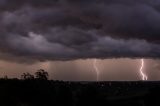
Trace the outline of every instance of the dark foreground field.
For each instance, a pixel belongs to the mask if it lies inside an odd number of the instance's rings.
[[[142,81],[136,82],[62,82],[58,81],[36,80],[16,80],[18,79],[6,80],[2,79],[1,81],[0,79],[0,106],[96,106],[94,105],[101,106],[114,106],[112,105],[121,106],[160,106],[160,82],[140,82]]]

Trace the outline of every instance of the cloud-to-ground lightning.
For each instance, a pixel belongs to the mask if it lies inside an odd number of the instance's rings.
[[[99,70],[97,66],[97,59],[94,59],[93,64],[94,70],[95,68],[96,76],[96,80],[99,81]]]
[[[148,79],[147,75],[143,72],[144,64],[144,59],[141,59],[141,63],[140,72],[142,79],[143,80],[147,80]]]

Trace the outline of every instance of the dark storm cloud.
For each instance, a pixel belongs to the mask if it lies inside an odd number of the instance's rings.
[[[27,59],[40,60],[47,60],[51,59],[60,60],[76,59],[81,58],[102,58],[125,57],[160,57],[160,0],[137,0],[139,1],[131,0],[93,0],[26,0],[0,0],[0,43],[1,59],[14,60],[23,60]]]

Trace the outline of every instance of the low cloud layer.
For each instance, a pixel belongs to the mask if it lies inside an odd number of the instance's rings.
[[[147,58],[160,58],[160,0],[137,0],[139,1],[131,0],[64,0],[13,0],[0,0],[0,58],[6,60],[23,61],[34,60],[32,61],[38,60],[42,61],[47,60],[71,60],[75,59],[98,58],[117,58],[121,57],[138,58],[144,57]]]

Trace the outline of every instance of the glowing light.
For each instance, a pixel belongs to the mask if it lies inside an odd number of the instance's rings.
[[[99,81],[99,70],[97,66],[97,59],[94,59],[93,64],[94,70],[95,68],[96,76],[96,80]]]
[[[143,80],[147,80],[148,79],[147,75],[143,72],[144,65],[144,61],[145,60],[141,59],[141,63],[140,72],[142,79]]]

